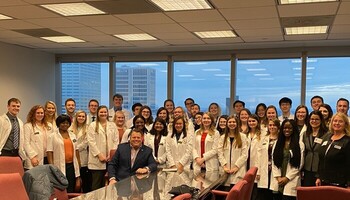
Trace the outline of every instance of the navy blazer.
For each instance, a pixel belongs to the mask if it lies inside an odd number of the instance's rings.
[[[139,151],[135,159],[133,167],[131,167],[131,147],[129,142],[125,143],[119,144],[117,150],[112,159],[108,164],[108,172],[109,178],[115,177],[117,181],[119,181],[125,178],[135,175],[137,169],[142,168],[148,167],[149,168],[151,172],[153,172],[157,170],[157,164],[153,157],[152,150],[150,147],[143,145],[141,146]]]

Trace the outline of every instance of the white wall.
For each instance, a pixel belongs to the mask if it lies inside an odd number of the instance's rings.
[[[31,107],[37,104],[43,105],[47,100],[55,100],[55,55],[53,54],[47,53],[18,46],[0,43],[0,114],[7,112],[7,102],[12,96],[20,99],[22,103],[19,117],[24,121],[26,121],[26,117]]]

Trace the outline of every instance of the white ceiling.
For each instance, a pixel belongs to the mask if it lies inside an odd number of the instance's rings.
[[[158,52],[216,50],[298,47],[331,46],[350,46],[350,0],[342,0],[338,2],[332,2],[312,4],[284,5],[278,5],[276,0],[209,0],[215,9],[198,11],[164,12],[145,0],[95,0],[0,0],[0,13],[15,18],[11,20],[0,20],[0,41],[8,43],[59,54],[80,53],[142,52]],[[68,2],[85,2],[101,8],[105,8],[109,11],[107,15],[64,17],[39,6],[39,4],[64,3]],[[285,36],[281,21],[289,18],[298,23],[330,23],[330,28],[327,34],[292,36]],[[60,44],[48,41],[22,33],[32,29],[41,29],[53,31],[72,36],[87,41],[86,43],[71,43]],[[195,35],[193,31],[212,31],[215,30],[232,30],[239,36],[235,38],[209,39],[201,39]],[[112,36],[116,34],[124,34],[127,33],[147,33],[157,38],[157,41],[141,41],[127,42]],[[328,21],[324,21],[325,15]]]

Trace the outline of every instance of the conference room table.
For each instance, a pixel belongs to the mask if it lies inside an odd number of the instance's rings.
[[[127,199],[142,200],[165,200],[172,199],[172,195],[168,193],[173,187],[179,186],[184,184],[199,189],[199,192],[191,198],[196,199],[205,199],[209,194],[211,189],[214,189],[225,182],[227,178],[227,174],[218,171],[208,172],[193,172],[193,170],[187,171],[183,171],[182,173],[176,172],[165,172],[161,170],[153,173],[141,175],[136,175],[122,180],[116,183],[82,195],[72,199],[75,200],[114,200],[112,199],[121,200]]]

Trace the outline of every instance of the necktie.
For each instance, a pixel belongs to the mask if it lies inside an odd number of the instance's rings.
[[[96,117],[94,116],[92,116],[92,122],[94,122]]]
[[[19,130],[18,123],[16,117],[15,119],[14,117],[13,122],[12,124],[14,137],[13,142],[14,149],[18,149],[19,145]]]

